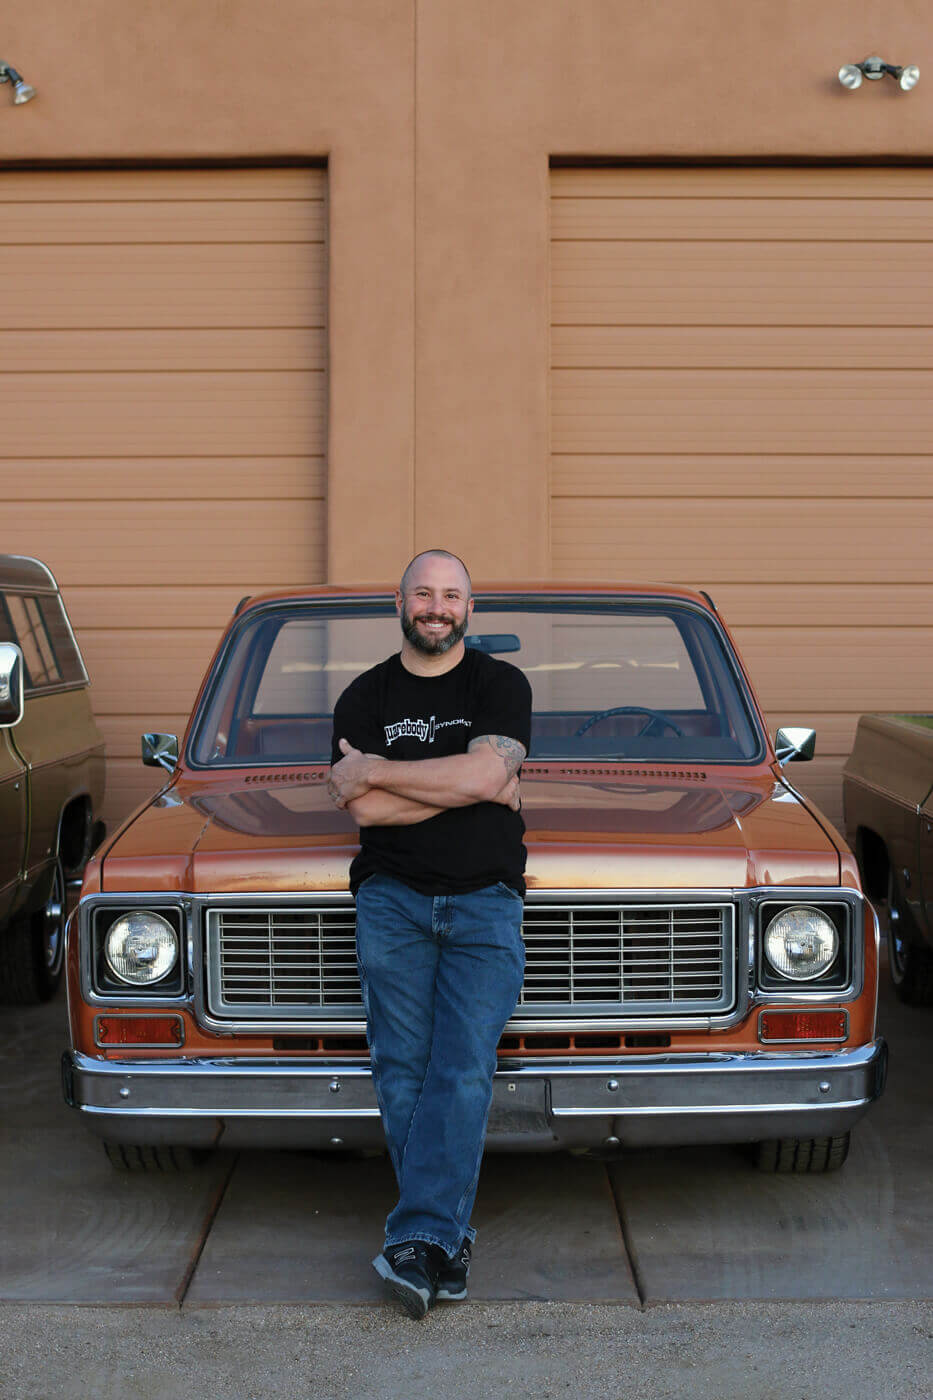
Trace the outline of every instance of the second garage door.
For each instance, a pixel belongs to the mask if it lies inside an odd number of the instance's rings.
[[[108,822],[121,818],[157,780],[139,761],[139,734],[144,727],[180,732],[220,629],[243,593],[322,580],[325,572],[326,310],[326,173],[319,169],[262,169],[6,173],[0,177],[0,293],[2,297],[3,551],[39,556],[59,578],[92,678],[94,707],[108,744]]]
[[[933,478],[931,474],[933,334],[933,175],[923,170],[553,170],[552,174],[551,550],[557,578],[658,580],[707,587],[733,627],[771,723],[811,723],[818,730],[818,760],[790,771],[838,821],[841,817],[840,773],[861,710],[930,709],[933,692]]]

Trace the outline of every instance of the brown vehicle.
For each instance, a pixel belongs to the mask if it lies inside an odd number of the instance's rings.
[[[0,1001],[33,1002],[50,998],[59,982],[63,963],[66,882],[80,877],[91,849],[104,834],[97,819],[104,793],[104,743],[91,713],[88,677],[54,578],[44,564],[23,556],[0,555]]]
[[[897,996],[908,1004],[933,1005],[933,716],[921,714],[865,715],[859,719],[854,748],[845,768],[843,790],[846,829],[854,845],[868,896],[879,903],[884,902],[887,910],[889,967]]]
[[[861,892],[856,862],[833,827],[784,779],[781,762],[812,753],[813,731],[778,731],[775,751],[728,632],[707,597],[675,588],[490,588],[479,593],[467,643],[518,663],[534,688],[532,749],[521,776],[528,863],[524,929],[527,963],[522,997],[500,1044],[488,1146],[545,1150],[729,1141],[752,1143],[765,1170],[824,1171],[844,1161],[850,1129],[882,1089],[887,1049],[876,1033],[877,920]],[[359,832],[326,795],[333,704],[350,679],[399,647],[392,594],[323,588],[251,600],[235,614],[211,663],[183,742],[170,735],[144,735],[143,760],[168,769],[166,785],[90,861],[67,955],[73,1048],[63,1060],[65,1094],[120,1167],[172,1166],[188,1158],[181,1150],[225,1145],[369,1147],[383,1142],[369,1068],[354,950],[354,909],[346,880]]]

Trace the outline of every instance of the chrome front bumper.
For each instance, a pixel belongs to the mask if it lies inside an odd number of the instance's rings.
[[[854,1124],[884,1088],[887,1045],[880,1039],[851,1051],[650,1056],[595,1063],[526,1063],[497,1071],[486,1146],[493,1150],[542,1150],[619,1144],[633,1146],[754,1141],[790,1136],[811,1137],[842,1133]],[[67,1051],[61,1060],[65,1101],[81,1112],[88,1127],[103,1138],[121,1143],[248,1147],[372,1147],[384,1142],[369,1067],[317,1062],[220,1060],[104,1061]]]

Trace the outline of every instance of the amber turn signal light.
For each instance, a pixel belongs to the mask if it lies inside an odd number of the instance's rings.
[[[95,1023],[95,1038],[97,1046],[133,1046],[140,1047],[179,1046],[184,1043],[184,1028],[181,1018],[175,1015],[160,1016],[101,1015],[97,1017]]]
[[[824,1011],[788,1011],[762,1011],[759,1020],[759,1040],[763,1043],[785,1043],[804,1040],[828,1042],[843,1042],[848,1036],[848,1017],[846,1012],[838,1010]]]

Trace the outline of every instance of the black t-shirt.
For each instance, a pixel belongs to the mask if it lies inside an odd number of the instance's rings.
[[[502,735],[516,740],[529,750],[532,690],[520,669],[468,646],[462,661],[441,676],[423,677],[407,672],[397,653],[351,682],[335,705],[332,762],[341,758],[337,740],[345,737],[355,748],[393,760],[410,761],[466,753],[471,740],[483,735]],[[350,867],[350,883],[353,893],[367,876],[379,872],[393,876],[421,893],[433,895],[465,893],[501,881],[524,893],[524,823],[520,814],[501,804],[484,802],[446,810],[421,822],[402,826],[377,826],[361,828],[361,850]]]

